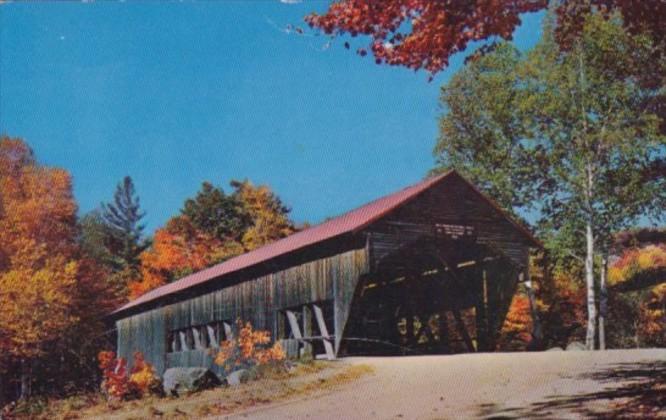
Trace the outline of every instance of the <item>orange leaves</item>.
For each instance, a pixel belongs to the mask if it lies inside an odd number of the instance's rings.
[[[433,74],[445,68],[451,55],[465,50],[470,42],[483,40],[496,36],[509,40],[514,30],[521,22],[520,17],[522,13],[540,11],[548,6],[548,0],[474,0],[451,2],[436,0],[339,0],[332,3],[325,14],[311,14],[305,17],[307,24],[328,34],[346,33],[354,37],[360,34],[371,37],[370,47],[378,64],[398,65],[417,70],[422,68]],[[563,2],[557,7],[558,27],[558,41],[565,46],[571,44],[571,39],[579,34],[586,14],[595,8],[608,15],[617,10],[622,12],[624,25],[632,33],[648,30],[660,44],[664,42],[663,22],[666,17],[666,4],[661,0],[593,0],[589,2]],[[360,47],[357,52],[364,57],[367,50]]]
[[[134,361],[131,374],[128,381],[137,389],[139,396],[147,395],[150,391],[159,387],[160,381],[156,374],[153,366],[144,359],[143,354],[139,352],[134,352]]]
[[[78,320],[72,310],[80,266],[75,260],[76,208],[71,189],[71,178],[66,171],[41,166],[36,163],[28,146],[23,141],[16,139],[0,138],[0,231],[0,314],[0,335],[6,337],[0,350],[21,358],[30,358],[42,353],[44,345],[49,341],[59,338],[61,331]]]
[[[130,298],[134,299],[148,291],[195,271],[205,268],[221,260],[242,252],[241,245],[225,244],[213,237],[196,229],[186,216],[179,216],[169,220],[166,227],[156,230],[152,248],[142,253],[140,257],[141,263],[141,278],[129,284]]]
[[[500,350],[525,350],[531,341],[532,321],[530,310],[530,304],[527,296],[520,294],[516,294],[513,299],[503,325],[497,345]]]
[[[115,353],[111,351],[103,351],[98,354],[99,366],[103,374],[103,381],[101,387],[108,396],[110,398],[123,399],[129,392],[129,382],[127,376],[127,370],[126,361],[122,358],[116,359]]]
[[[609,269],[609,285],[617,287],[618,290],[649,290],[641,293],[636,335],[647,345],[660,346],[666,345],[666,278],[662,278],[666,267],[666,243],[657,245],[650,245],[640,248],[632,248],[625,251],[621,256]]]
[[[519,14],[539,10],[547,6],[547,0],[512,0],[499,2],[495,0],[480,0],[464,2],[445,2],[433,0],[388,0],[380,2],[372,0],[341,0],[331,4],[324,15],[312,14],[306,17],[306,21],[313,27],[317,28],[328,34],[347,33],[353,36],[360,34],[371,36],[371,49],[377,62],[408,67],[415,70],[423,68],[434,74],[447,66],[449,57],[453,54],[464,50],[469,42],[485,39],[494,35],[509,39],[514,29],[520,24]],[[358,49],[360,53],[366,49]]]
[[[230,364],[234,366],[241,364],[236,360],[232,361],[235,355],[238,351],[238,346],[236,340],[226,340],[220,343],[220,349],[215,356],[214,362],[218,365],[223,366],[226,364]]]
[[[104,379],[102,383],[102,388],[110,399],[128,399],[134,397],[140,398],[157,388],[160,384],[159,379],[155,373],[153,366],[145,360],[143,354],[135,351],[134,356],[133,366],[130,374],[128,376],[127,365],[125,359],[116,357],[115,353],[111,351],[101,351],[98,355],[99,367],[102,371]]]
[[[101,351],[98,355],[98,360],[100,369],[105,370],[112,369],[110,370],[115,370],[115,365],[114,365],[116,357],[114,351]]]
[[[642,271],[653,269],[666,267],[666,244],[650,245],[641,248],[633,248],[625,251],[619,259],[609,267],[608,276],[609,285],[613,286],[630,280]]]
[[[641,303],[640,310],[640,321],[641,333],[646,343],[650,345],[663,347],[666,343],[666,282],[653,288],[649,293],[645,301]]]
[[[40,166],[35,163],[27,145],[21,141],[4,138],[0,140],[0,166],[7,165],[0,173],[0,189],[3,193],[1,198],[0,230],[4,233],[0,239],[0,247],[9,253],[17,251],[20,247],[15,242],[24,239],[31,239],[58,247],[59,252],[72,252],[77,207],[73,198],[71,187],[71,178],[65,170]]]
[[[285,360],[286,355],[278,341],[271,347],[267,348],[265,347],[270,341],[270,333],[267,331],[255,331],[249,322],[244,324],[239,319],[237,322],[238,333],[238,337],[223,341],[220,345],[220,350],[215,356],[214,360],[217,365],[225,367],[225,370],[230,371],[240,367],[246,368],[257,365],[262,365]]]
[[[129,283],[130,299],[134,299],[155,288],[207,267],[235,256],[262,246],[293,233],[296,229],[288,217],[289,210],[268,186],[255,186],[248,181],[233,181],[231,185],[235,190],[232,196],[224,196],[221,191],[204,182],[204,191],[199,193],[196,200],[185,201],[193,219],[183,214],[170,219],[165,227],[156,231],[152,247],[141,254],[140,278]],[[216,235],[219,226],[212,222],[225,217],[238,218],[248,223],[229,223],[233,228],[223,236]],[[225,214],[222,207],[232,203],[235,210]]]

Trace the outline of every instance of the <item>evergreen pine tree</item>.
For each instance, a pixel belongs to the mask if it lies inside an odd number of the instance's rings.
[[[102,203],[102,219],[107,228],[106,245],[113,258],[113,265],[116,270],[135,269],[140,265],[139,255],[150,246],[150,240],[144,237],[145,224],[140,223],[146,213],[140,210],[140,201],[136,193],[132,179],[127,175],[118,185],[114,194],[113,203]]]

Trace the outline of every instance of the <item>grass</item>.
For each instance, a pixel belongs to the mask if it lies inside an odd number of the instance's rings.
[[[227,414],[248,410],[265,405],[332,390],[372,373],[372,368],[367,365],[350,365],[341,361],[333,362],[317,361],[308,363],[300,363],[290,372],[279,371],[268,369],[260,370],[257,379],[236,387],[221,387],[178,398],[167,398],[149,397],[139,400],[109,404],[98,394],[76,396],[65,399],[50,401],[40,416],[30,416],[30,418],[67,420],[82,419],[106,419],[123,420],[146,419],[188,419]]]

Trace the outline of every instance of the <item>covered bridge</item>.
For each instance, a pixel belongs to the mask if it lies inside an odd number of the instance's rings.
[[[141,351],[160,373],[173,366],[212,366],[211,349],[234,333],[235,320],[250,321],[255,328],[269,330],[291,356],[335,357],[356,354],[418,354],[492,350],[519,280],[527,278],[528,252],[540,242],[455,171],[450,171],[376,200],[338,217],[151,291],[114,312],[118,336],[118,354],[129,359],[134,351]]]

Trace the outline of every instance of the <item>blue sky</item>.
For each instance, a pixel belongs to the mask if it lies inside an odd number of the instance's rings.
[[[0,133],[26,139],[44,164],[67,168],[74,176],[74,192],[83,213],[110,199],[117,182],[125,175],[133,176],[150,231],[178,212],[185,198],[193,195],[205,179],[226,188],[230,180],[248,178],[254,182],[269,184],[292,209],[293,219],[315,223],[420,180],[433,165],[432,150],[437,134],[439,88],[462,64],[462,56],[453,57],[451,66],[428,84],[427,73],[376,65],[370,57],[362,58],[343,48],[344,40],[336,39],[325,49],[328,38],[288,34],[280,30],[288,24],[301,25],[303,16],[314,10],[324,11],[328,1],[284,4],[277,0],[256,1],[152,2],[0,3]],[[519,47],[528,48],[539,39],[541,14],[526,15],[514,38]]]

